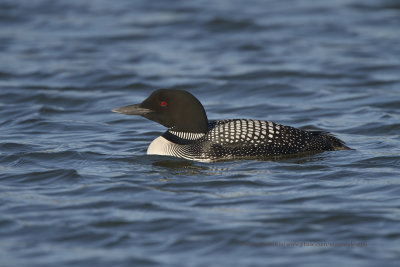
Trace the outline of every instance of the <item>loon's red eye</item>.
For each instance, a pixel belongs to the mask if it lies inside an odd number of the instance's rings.
[[[161,101],[160,104],[160,106],[164,107],[168,105],[167,104],[166,101]]]

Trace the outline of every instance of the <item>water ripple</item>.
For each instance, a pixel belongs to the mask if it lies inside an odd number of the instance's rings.
[[[400,66],[398,3],[392,0],[374,1],[291,1],[289,6],[277,1],[143,1],[60,1],[39,0],[35,1],[1,1],[0,6],[0,247],[1,266],[149,266],[162,265],[223,266],[227,265],[264,266],[267,258],[270,265],[320,266],[322,260],[327,266],[398,265],[400,248],[398,244],[400,140],[399,135],[399,74]],[[271,159],[220,162],[208,164],[145,154],[149,143],[166,129],[141,117],[116,115],[109,110],[118,106],[139,103],[156,88],[188,89],[203,102],[209,119],[248,118],[269,120],[306,129],[329,131],[346,141],[354,150],[329,152]]]

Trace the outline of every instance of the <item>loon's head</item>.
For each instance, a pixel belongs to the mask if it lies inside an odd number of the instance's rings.
[[[142,103],[120,107],[112,110],[114,112],[129,115],[140,115],[146,118],[159,123],[165,126],[169,129],[177,132],[206,133],[208,129],[208,121],[204,108],[197,98],[188,92],[181,90],[160,89],[155,91],[146,99]]]

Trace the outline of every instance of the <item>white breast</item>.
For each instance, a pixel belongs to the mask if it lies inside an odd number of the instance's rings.
[[[198,161],[201,162],[211,162],[212,160],[205,157],[198,158],[197,156],[192,154],[190,151],[190,145],[181,145],[173,143],[164,138],[165,137],[160,136],[151,142],[150,146],[148,147],[147,154],[150,155],[156,155],[171,156],[181,158]]]
[[[147,150],[147,154],[152,155],[172,155],[171,152],[171,150],[174,144],[163,137],[161,136],[159,136],[159,137],[152,141]]]

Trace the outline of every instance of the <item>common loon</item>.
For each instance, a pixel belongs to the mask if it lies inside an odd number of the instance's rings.
[[[140,115],[146,118],[159,123],[168,128],[166,132],[154,140],[148,148],[147,154],[172,156],[196,161],[207,162],[222,160],[278,156],[310,151],[328,151],[349,149],[344,142],[327,132],[321,131],[307,131],[267,121],[244,119],[214,120],[208,121],[204,107],[191,93],[181,90],[160,89],[155,91],[146,99],[142,103],[115,108],[113,112],[129,115]]]

